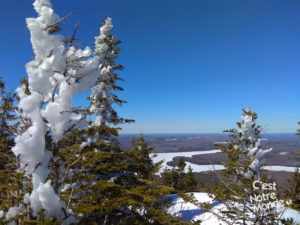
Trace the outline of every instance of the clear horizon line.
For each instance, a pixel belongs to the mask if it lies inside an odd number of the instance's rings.
[[[226,134],[226,135],[229,133],[219,132],[202,132],[196,133],[192,132],[188,133],[190,132],[159,132],[155,133],[151,132],[147,132],[131,133],[123,133],[121,132],[118,134],[123,135],[138,135],[142,134],[151,135],[160,135],[171,134],[169,135],[175,134],[173,135],[184,134],[194,135],[201,134]],[[296,132],[267,132],[265,133],[262,134],[295,134],[296,136]]]

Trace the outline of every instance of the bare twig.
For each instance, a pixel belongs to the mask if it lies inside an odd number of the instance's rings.
[[[43,29],[45,30],[50,29],[48,28],[53,27],[65,20],[72,15],[72,13],[71,11],[68,15],[54,23],[49,25],[45,28]]]
[[[70,202],[72,197],[73,191],[75,189],[72,188],[70,196],[68,200],[68,203],[66,209],[70,208],[69,207]]]
[[[86,118],[86,116],[85,114],[82,118],[75,123],[62,134],[65,135],[71,131],[72,131],[73,127],[74,128],[82,121]]]
[[[66,172],[63,177],[61,183],[65,183],[64,182],[68,174],[71,167],[72,166],[76,164],[81,158],[82,160],[82,156],[81,156],[73,162],[67,166],[66,171]]]
[[[77,31],[79,27],[79,22],[77,22],[75,26],[74,32],[73,33],[69,41],[69,44],[67,48],[66,49],[66,53],[73,44],[73,41],[76,40],[75,36]]]

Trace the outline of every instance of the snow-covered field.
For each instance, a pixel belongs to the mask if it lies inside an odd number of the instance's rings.
[[[209,150],[207,151],[202,151],[182,152],[161,153],[155,153],[150,155],[153,157],[153,161],[156,163],[163,160],[163,162],[161,170],[162,171],[166,168],[167,168],[171,169],[172,167],[166,164],[169,162],[173,160],[173,158],[178,157],[190,157],[190,158],[194,155],[208,154],[212,154],[217,153],[222,151],[218,150]],[[202,172],[216,170],[221,170],[225,168],[221,165],[214,165],[210,164],[204,165],[198,165],[193,163],[187,162],[186,161],[187,166],[186,169],[190,166],[191,166],[194,172]],[[263,169],[271,171],[279,171],[294,172],[296,168],[297,167],[279,166],[273,165],[275,166],[267,166],[263,167]],[[152,156],[156,155],[156,157]]]
[[[177,195],[171,195],[172,201],[170,206],[168,212],[179,217],[185,221],[200,220],[202,221],[201,225],[207,225],[222,224],[220,225],[227,224],[218,219],[217,215],[220,213],[220,209],[225,208],[224,204],[217,202],[213,202],[211,198],[209,197],[207,193],[203,192],[195,192],[194,195],[195,199],[200,203],[206,202],[211,204],[212,208],[212,212],[205,212],[197,206],[191,203],[184,202],[184,200]],[[288,208],[284,209],[282,207],[282,214],[281,218],[293,218],[295,224],[300,222],[300,213],[292,209]]]

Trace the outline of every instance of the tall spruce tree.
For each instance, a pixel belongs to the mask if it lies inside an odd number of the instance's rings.
[[[92,89],[92,93],[89,99],[91,103],[89,109],[90,115],[96,115],[95,121],[90,121],[89,125],[81,132],[82,140],[74,145],[69,153],[73,154],[77,151],[77,157],[66,164],[74,163],[70,166],[74,173],[70,181],[72,195],[70,205],[74,209],[78,216],[80,223],[88,224],[94,222],[106,224],[116,224],[132,216],[127,214],[126,206],[122,205],[122,200],[126,201],[125,197],[123,193],[126,187],[128,174],[127,170],[128,166],[124,152],[121,151],[117,138],[118,134],[118,128],[110,127],[125,122],[134,122],[131,120],[120,118],[112,107],[115,102],[120,105],[125,102],[121,100],[112,92],[115,90],[123,90],[115,84],[120,79],[115,71],[124,68],[115,64],[115,59],[118,55],[120,49],[116,46],[121,42],[116,41],[112,33],[112,26],[111,19],[107,18],[100,29],[100,34],[96,37],[95,48],[95,54],[100,58],[100,72],[95,85]],[[66,146],[69,150],[71,148]]]
[[[211,196],[217,201],[221,202],[226,206],[221,211],[219,218],[229,223],[240,224],[275,224],[279,223],[279,218],[275,207],[271,207],[268,209],[255,210],[256,203],[253,199],[253,196],[262,194],[267,192],[262,190],[261,185],[258,190],[253,188],[253,181],[266,182],[266,176],[262,176],[262,167],[264,160],[264,155],[272,150],[271,148],[263,150],[260,144],[261,140],[262,130],[261,126],[256,124],[257,114],[253,112],[248,108],[245,110],[243,109],[242,121],[237,123],[238,128],[224,131],[229,133],[232,140],[228,145],[216,145],[221,151],[225,153],[228,158],[228,160],[222,163],[225,168],[219,177],[222,185],[217,185],[210,189]]]
[[[120,105],[125,102],[119,99],[113,91],[123,89],[115,84],[120,79],[115,71],[124,68],[120,65],[116,65],[115,60],[120,50],[118,46],[119,42],[112,34],[112,23],[110,18],[107,18],[100,29],[100,34],[96,37],[95,52],[101,58],[100,73],[90,97],[91,105],[89,109],[90,115],[96,115],[95,121],[90,121],[89,125],[84,129],[75,131],[64,140],[64,158],[72,174],[67,179],[69,183],[66,187],[62,197],[64,199],[69,199],[68,207],[72,208],[77,216],[77,221],[81,224],[185,224],[178,219],[173,217],[165,212],[166,204],[164,203],[165,195],[171,193],[172,188],[164,186],[158,185],[154,182],[155,172],[159,169],[153,163],[149,156],[151,149],[147,147],[143,137],[133,140],[133,149],[129,151],[122,151],[117,139],[118,133],[118,128],[112,127],[122,123],[128,123],[134,121],[120,117],[113,108],[114,103]]]

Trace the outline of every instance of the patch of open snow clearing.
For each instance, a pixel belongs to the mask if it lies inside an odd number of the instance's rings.
[[[181,218],[184,221],[196,221],[200,220],[202,225],[209,225],[218,224],[225,225],[226,223],[220,219],[221,213],[220,215],[220,210],[225,210],[225,205],[220,202],[214,202],[211,197],[208,196],[208,193],[202,192],[193,192],[194,196],[196,200],[200,203],[209,203],[212,207],[212,212],[206,212],[196,205],[185,201],[180,197],[176,194],[168,196],[172,199],[169,209],[168,207],[168,212],[171,214]],[[282,214],[281,218],[293,218],[295,224],[300,224],[300,213],[295,210],[288,208],[283,209],[281,208],[277,208]]]

